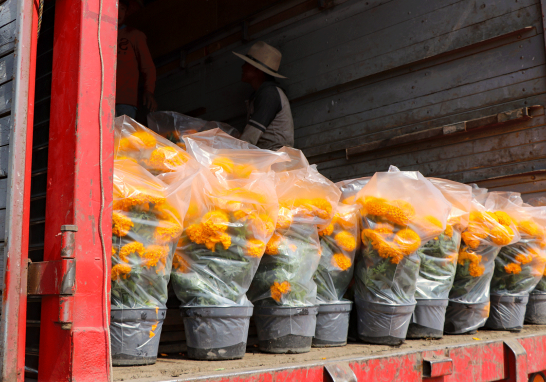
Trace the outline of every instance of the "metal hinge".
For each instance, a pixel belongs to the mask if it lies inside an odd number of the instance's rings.
[[[27,290],[27,295],[52,296],[59,296],[59,318],[57,322],[64,329],[70,329],[72,324],[72,310],[75,291],[76,261],[74,257],[75,243],[75,232],[77,232],[77,226],[73,225],[63,225],[61,228],[62,241],[61,250],[61,260],[38,262],[31,262],[28,267]]]

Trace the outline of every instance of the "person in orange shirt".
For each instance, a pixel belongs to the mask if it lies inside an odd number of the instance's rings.
[[[144,87],[143,104],[150,112],[154,112],[157,108],[157,104],[154,96],[156,77],[156,69],[147,45],[145,33],[133,28],[125,25],[126,13],[129,6],[129,0],[120,0],[118,14],[118,35],[117,58],[116,101],[116,116],[127,115],[134,119],[138,108],[138,89],[141,76]]]

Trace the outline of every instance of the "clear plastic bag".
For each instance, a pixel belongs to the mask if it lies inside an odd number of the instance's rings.
[[[449,217],[445,231],[427,242],[419,253],[421,262],[415,295],[416,299],[447,299],[454,280],[457,265],[457,261],[461,238],[461,233],[467,228],[472,198],[472,188],[466,185],[448,180],[433,178],[427,178],[432,184],[440,190],[451,206]]]
[[[472,210],[470,214],[468,227],[462,234],[462,241],[459,253],[457,270],[454,283],[449,296],[451,301],[461,303],[485,303],[489,302],[490,282],[493,275],[495,259],[500,251],[501,247],[518,242],[520,238],[516,226],[502,209],[509,204],[516,206],[500,194],[489,193],[484,205],[480,204],[476,198],[472,200]]]
[[[519,206],[515,205],[511,208],[505,208],[504,210],[514,222],[521,238],[517,243],[502,247],[495,261],[495,267],[491,285],[491,294],[506,296],[527,296],[539,282],[543,275],[546,264],[546,235],[544,227],[546,223],[546,207]]]
[[[149,128],[161,135],[180,147],[185,148],[185,144],[183,140],[183,136],[218,128],[228,134],[237,138],[240,136],[240,132],[235,128],[225,123],[221,122],[208,121],[171,111],[158,111],[148,114],[147,119]]]
[[[206,168],[202,168],[193,181],[190,205],[185,218],[184,231],[178,245],[173,263],[172,279],[175,292],[183,306],[221,306],[250,305],[245,295],[253,278],[268,241],[273,233],[277,218],[278,204],[274,186],[275,175],[271,172],[253,172],[249,178],[226,181],[216,176]]]
[[[359,261],[355,275],[357,283],[357,295],[367,301],[391,305],[415,304],[415,291],[420,262],[419,251],[425,242],[445,232],[447,219],[451,207],[441,192],[418,172],[405,172],[393,168],[387,173],[376,173],[368,183],[357,195],[356,199],[366,214],[362,216],[362,261]]]
[[[158,175],[163,173],[174,172],[194,163],[186,152],[176,145],[125,115],[115,118],[115,129],[114,156],[116,160],[130,159],[136,162],[154,175]]]
[[[317,301],[322,302],[333,302],[340,301],[345,293],[353,277],[353,270],[355,255],[358,248],[353,246],[348,247],[343,243],[344,236],[358,238],[359,234],[359,218],[357,206],[353,205],[348,205],[339,203],[333,220],[327,225],[319,227],[319,234],[322,253],[318,267],[313,278],[317,286]],[[356,243],[358,246],[358,239]]]
[[[112,286],[112,307],[121,308],[164,308],[167,298],[167,286],[175,247],[182,230],[183,217],[188,207],[191,180],[169,187],[132,160],[115,160],[114,165],[114,176],[113,183],[114,195],[112,225],[112,268],[111,272]]]
[[[336,186],[341,190],[342,194],[340,199],[341,203],[351,205],[356,203],[355,198],[358,192],[370,181],[371,177],[363,177],[361,178],[353,179],[341,181],[336,183]]]
[[[309,166],[301,151],[283,147],[279,152],[288,154],[295,163],[291,166],[277,167],[276,180],[276,190],[279,201],[279,212],[275,233],[268,243],[266,251],[248,294],[251,301],[257,306],[312,306],[316,304],[316,285],[313,281],[313,276],[319,263],[321,250],[316,226],[328,224],[334,216],[340,192],[335,185],[319,173],[314,166]],[[356,237],[350,237],[345,239],[353,242],[356,247]],[[287,168],[295,168],[291,170],[283,171]]]

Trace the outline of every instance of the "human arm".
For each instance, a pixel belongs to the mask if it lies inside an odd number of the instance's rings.
[[[282,108],[280,96],[276,86],[270,86],[272,85],[259,89],[253,102],[253,112],[240,138],[240,139],[256,145],[261,136],[266,130]]]
[[[143,102],[150,112],[156,111],[157,105],[154,95],[156,79],[156,69],[150,52],[147,45],[146,36],[140,31],[137,41],[137,48],[136,50],[140,73],[143,77],[144,81],[144,87]]]

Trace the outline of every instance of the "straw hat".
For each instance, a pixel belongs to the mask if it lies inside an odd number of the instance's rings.
[[[288,78],[281,75],[278,72],[282,56],[280,51],[264,42],[258,41],[251,47],[246,55],[244,55],[234,52],[235,55],[262,71],[272,76],[279,78]]]

